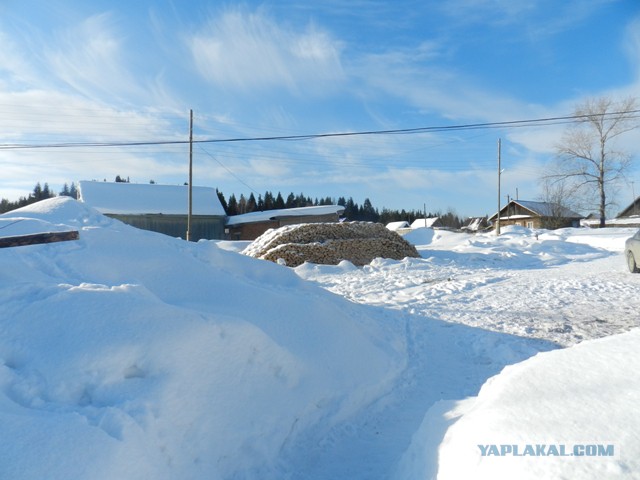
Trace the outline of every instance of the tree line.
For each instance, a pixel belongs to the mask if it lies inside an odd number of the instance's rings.
[[[370,199],[366,198],[362,204],[356,203],[352,197],[347,198],[342,196],[337,198],[328,196],[314,199],[301,193],[296,195],[292,192],[285,198],[280,191],[275,195],[267,190],[264,195],[258,194],[257,199],[253,192],[246,196],[242,194],[238,197],[234,194],[229,195],[228,202],[223,193],[217,190],[218,196],[226,214],[230,216],[260,211],[327,205],[339,205],[345,208],[344,217],[352,221],[366,221],[386,224],[397,221],[406,221],[410,223],[419,218],[425,218],[425,211],[416,210],[397,210],[384,208],[380,211],[372,205]],[[427,218],[439,217],[442,226],[457,229],[462,226],[463,220],[452,211],[444,212],[426,213]]]
[[[296,195],[292,192],[285,197],[279,192],[275,195],[270,191],[266,191],[264,195],[258,194],[257,199],[254,194],[236,196],[232,193],[227,201],[222,191],[216,190],[221,203],[227,215],[230,216],[253,212],[312,206],[337,205],[344,207],[344,218],[353,221],[366,221],[387,224],[391,222],[404,221],[411,223],[416,219],[425,217],[425,212],[418,210],[397,210],[384,208],[380,211],[372,205],[370,199],[366,198],[362,204],[356,203],[352,197],[342,197],[335,198],[328,196],[314,199],[301,193]],[[13,202],[3,198],[0,202],[0,213],[4,213],[57,195],[78,198],[77,186],[73,182],[69,185],[65,183],[62,190],[56,194],[46,182],[42,185],[38,182],[30,194]],[[442,226],[457,229],[461,227],[463,222],[453,211],[444,212],[426,213],[427,218],[439,217]],[[115,181],[128,183],[130,179],[118,176]]]
[[[70,185],[65,183],[62,190],[57,194],[51,190],[47,182],[42,185],[38,182],[31,193],[27,196],[22,196],[16,201],[9,201],[8,199],[4,198],[0,200],[0,213],[4,213],[46,199],[54,197],[58,195],[63,196],[68,196],[77,199],[78,195],[76,184],[72,182]]]

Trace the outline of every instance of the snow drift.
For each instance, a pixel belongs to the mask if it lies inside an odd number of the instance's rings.
[[[376,309],[363,309],[298,278],[291,270],[222,250],[212,242],[189,243],[158,234],[138,230],[111,219],[71,199],[58,197],[0,216],[0,233],[7,235],[74,229],[81,231],[79,241],[0,250],[0,438],[0,470],[7,479],[107,479],[232,478],[268,469],[280,452],[306,428],[335,424],[387,390],[405,363],[402,335],[375,319]]]
[[[640,336],[640,328],[627,333],[583,343],[568,349],[542,353],[521,363],[506,367],[502,372],[485,383],[477,397],[460,402],[441,402],[430,409],[401,464],[397,478],[436,478],[443,480],[467,478],[479,479],[510,479],[571,478],[590,479],[635,478],[640,469],[640,418],[637,407],[640,402],[640,358],[637,353]],[[432,435],[453,423],[442,440]],[[437,449],[438,462],[429,462]]]

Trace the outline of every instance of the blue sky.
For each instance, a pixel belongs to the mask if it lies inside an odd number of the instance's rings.
[[[40,145],[85,142],[145,142],[187,140],[189,109],[194,110],[194,139],[201,140],[398,129],[508,121],[570,115],[577,104],[590,97],[640,97],[640,4],[635,0],[500,0],[396,1],[354,0],[238,2],[140,0],[134,1],[0,1],[0,144]],[[352,196],[358,204],[369,198],[376,207],[454,211],[463,216],[491,214],[497,209],[497,139],[502,138],[502,204],[508,196],[539,200],[538,178],[544,172],[565,127],[548,126],[535,128],[466,130],[405,135],[373,135],[294,141],[199,143],[194,146],[194,184],[219,188],[228,198],[231,193],[301,192],[312,197]],[[55,191],[71,181],[128,177],[132,182],[182,184],[188,179],[188,147],[184,144],[163,146],[0,149],[0,197],[15,199],[30,192],[37,181],[49,183]],[[635,169],[616,195],[621,208],[632,202],[632,191],[640,195],[640,170]],[[622,139],[622,147],[639,158],[640,133],[633,132]]]

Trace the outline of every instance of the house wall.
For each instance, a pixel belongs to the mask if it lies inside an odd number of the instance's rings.
[[[267,221],[246,223],[247,224],[239,224],[227,227],[227,238],[231,240],[254,240],[269,229],[290,225],[306,223],[328,223],[337,222],[339,218],[337,214],[328,214],[326,215],[278,217],[277,219]]]
[[[271,228],[277,228],[280,226],[278,221],[272,220],[267,221],[255,222],[235,225],[227,227],[227,238],[231,240],[254,240]]]
[[[529,228],[540,229],[552,229],[572,227],[580,227],[579,219],[568,218],[562,219],[547,217],[531,217],[512,219],[502,218],[501,217],[500,222],[501,227],[512,225],[516,225]],[[528,226],[531,222],[532,226]]]
[[[152,231],[168,235],[173,237],[186,238],[187,224],[187,215],[174,215],[152,214],[137,215],[127,214],[106,214],[108,216],[140,229]],[[193,242],[202,239],[214,240],[226,238],[224,228],[225,218],[221,216],[206,216],[194,215],[192,217],[190,237]]]

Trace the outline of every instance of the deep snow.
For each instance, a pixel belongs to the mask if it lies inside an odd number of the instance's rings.
[[[294,270],[237,254],[247,243],[201,242],[195,244],[128,227],[68,198],[55,198],[0,216],[0,236],[79,228],[80,241],[0,250],[0,399],[0,477],[20,479],[61,478],[258,478],[262,479],[513,478],[560,478],[578,470],[581,478],[636,478],[640,455],[638,349],[640,276],[628,274],[621,251],[631,229],[537,231],[509,227],[500,237],[418,229],[407,236],[424,258],[395,261],[378,259],[359,269],[346,262],[336,266],[302,265]],[[612,443],[615,457],[590,458],[577,467],[575,458],[481,458],[476,443]]]

